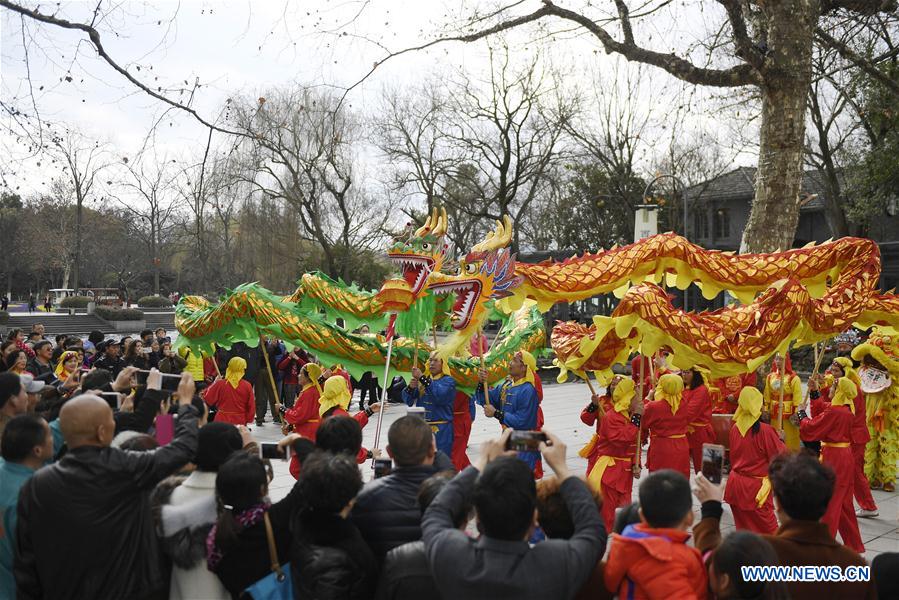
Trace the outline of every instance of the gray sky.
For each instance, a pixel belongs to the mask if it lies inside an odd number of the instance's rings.
[[[109,10],[109,18],[99,25],[108,53],[149,86],[186,89],[183,100],[197,78],[202,83],[191,104],[206,118],[214,120],[228,97],[237,94],[261,94],[267,88],[296,82],[344,87],[355,82],[390,50],[418,45],[476,7],[487,13],[491,3],[454,0],[291,1],[137,2],[125,0]],[[23,44],[20,18],[7,10],[0,10],[2,33],[2,98],[26,110],[31,107],[24,49],[28,47],[31,84],[42,118],[76,127],[89,136],[110,142],[125,156],[137,150],[155,121],[163,115],[164,106],[131,86],[100,59],[81,33],[26,22],[25,37],[34,43]],[[486,71],[487,44],[450,44],[398,57],[382,65],[366,83],[349,94],[348,102],[356,109],[369,113],[382,88],[411,86],[455,68],[477,77]],[[617,85],[609,76],[617,61],[623,64],[621,75],[636,67],[604,54],[592,38],[565,33],[546,43],[539,28],[529,27],[506,36],[518,56],[525,60],[539,44],[555,64],[563,68],[570,85],[584,84],[592,76],[601,77],[605,85]],[[655,70],[643,68],[640,110],[655,110],[662,124],[673,103],[686,98],[694,104],[685,121],[687,131],[703,131],[725,139],[729,134],[721,119],[712,118],[710,92],[701,89],[684,96],[677,81]],[[639,39],[658,50],[661,40],[680,51],[722,19],[716,3],[689,0],[674,13],[663,11],[636,30]],[[168,112],[156,137],[157,154],[182,157],[201,152],[206,129],[184,113]],[[8,183],[26,193],[42,190],[52,174],[34,158],[11,172],[10,162],[1,167]],[[58,16],[88,22],[95,3],[63,2]],[[9,155],[20,156],[24,148],[6,133],[0,139]],[[515,14],[528,12],[540,3],[536,0],[527,0],[513,10]],[[752,152],[735,157],[739,164],[753,164]],[[71,64],[76,45],[79,49],[77,63]],[[573,9],[585,3],[568,2]],[[169,89],[169,97],[180,97]],[[553,29],[564,28],[554,21]]]

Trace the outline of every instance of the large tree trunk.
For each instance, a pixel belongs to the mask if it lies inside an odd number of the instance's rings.
[[[75,246],[72,274],[73,280],[73,288],[77,295],[80,285],[80,265],[81,257],[82,235],[83,201],[80,191],[76,190],[76,198],[77,202],[76,207]]]
[[[799,218],[799,196],[802,173],[806,110],[806,94],[811,80],[813,39],[814,30],[820,11],[819,0],[783,0],[764,4],[768,16],[768,45],[772,52],[767,58],[762,88],[762,115],[760,137],[760,148],[754,202],[741,244],[741,252],[767,252],[791,248]]]

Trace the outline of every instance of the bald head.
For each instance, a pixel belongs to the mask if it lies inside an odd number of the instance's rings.
[[[97,396],[90,394],[83,394],[66,402],[59,413],[60,427],[69,450],[82,446],[109,446],[115,434],[115,424],[112,410],[104,400]]]

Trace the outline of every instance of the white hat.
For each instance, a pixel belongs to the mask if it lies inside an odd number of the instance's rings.
[[[34,376],[30,373],[23,373],[19,375],[22,385],[28,394],[36,394],[41,392],[46,386],[46,382],[39,380],[35,380]]]

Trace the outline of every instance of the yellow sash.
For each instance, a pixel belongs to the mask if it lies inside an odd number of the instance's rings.
[[[843,448],[849,448],[851,443],[847,442],[822,442],[822,447]]]
[[[653,437],[665,438],[670,439],[677,439],[686,438],[686,434],[678,434],[669,436],[661,435],[654,435]]]
[[[764,505],[768,498],[772,489],[772,485],[768,476],[759,477],[753,476],[761,480],[761,486],[755,498],[758,507],[762,507]]]
[[[688,426],[688,433],[691,434],[695,432],[697,427],[698,428],[703,428],[707,426],[709,424],[702,422],[690,422]]]
[[[600,489],[601,482],[604,472],[607,468],[616,464],[616,461],[631,461],[631,457],[615,457],[607,455],[601,455],[594,465],[587,478],[588,483],[595,489]]]
[[[595,433],[591,437],[590,441],[579,450],[578,455],[583,458],[589,458],[593,451],[600,437]]]

